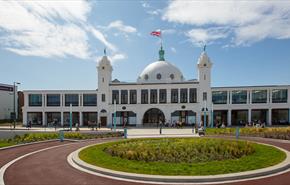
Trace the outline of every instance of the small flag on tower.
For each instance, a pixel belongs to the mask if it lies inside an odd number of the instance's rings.
[[[157,31],[152,31],[150,34],[153,36],[161,37],[161,30],[155,30]]]

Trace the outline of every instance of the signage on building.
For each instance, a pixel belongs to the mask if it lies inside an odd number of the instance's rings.
[[[13,87],[7,86],[1,86],[0,84],[0,90],[5,91],[9,91],[13,92]]]

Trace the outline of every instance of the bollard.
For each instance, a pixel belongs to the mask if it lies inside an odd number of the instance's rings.
[[[127,139],[127,128],[124,128],[124,139]]]
[[[60,142],[63,142],[64,140],[64,134],[63,130],[60,130],[59,132],[59,136]]]
[[[239,127],[237,127],[236,130],[236,139],[239,139],[239,133],[240,135],[239,131]]]

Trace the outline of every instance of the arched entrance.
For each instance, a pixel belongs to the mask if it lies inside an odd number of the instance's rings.
[[[164,122],[165,121],[165,117],[163,112],[160,109],[156,108],[152,108],[148,110],[147,110],[144,115],[143,118],[143,125],[146,126],[159,126],[157,125],[161,122]]]

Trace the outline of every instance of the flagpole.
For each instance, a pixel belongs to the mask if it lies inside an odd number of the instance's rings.
[[[160,34],[161,32],[160,36],[161,44],[161,49],[163,46],[163,42],[162,33],[160,29]]]

